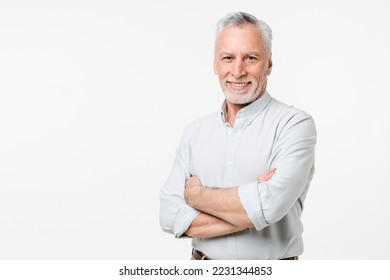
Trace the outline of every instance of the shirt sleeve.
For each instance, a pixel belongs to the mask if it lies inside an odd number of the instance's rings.
[[[200,212],[187,204],[184,197],[185,180],[191,176],[189,166],[190,158],[189,156],[188,141],[185,133],[183,133],[182,141],[177,149],[176,157],[170,174],[164,185],[162,187],[160,193],[160,226],[164,231],[175,235],[176,238],[181,237],[190,226],[192,222]]]
[[[272,153],[270,159],[269,168],[276,167],[276,173],[268,182],[256,182],[240,185],[238,191],[241,202],[250,219],[258,231],[269,225],[278,221],[284,217],[295,203],[299,202],[303,203],[303,199],[307,191],[314,172],[314,153],[316,141],[316,129],[313,119],[308,115],[302,112],[290,117],[284,124],[280,132],[277,132]]]

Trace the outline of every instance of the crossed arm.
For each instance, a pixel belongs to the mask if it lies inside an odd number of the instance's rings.
[[[184,194],[187,204],[201,211],[201,212],[194,220],[185,234],[190,237],[209,238],[228,234],[241,231],[245,229],[254,227],[254,226],[243,207],[238,196],[238,187],[226,188],[213,188],[203,187],[201,182],[198,178],[193,176],[186,180],[186,186]],[[268,181],[275,173],[277,169],[273,168],[259,177],[256,181],[263,182]]]

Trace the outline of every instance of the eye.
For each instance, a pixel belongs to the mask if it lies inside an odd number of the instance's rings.
[[[249,62],[253,62],[257,61],[257,57],[253,56],[248,56],[247,59]]]
[[[222,61],[229,62],[233,60],[233,57],[231,56],[223,56],[222,59]]]

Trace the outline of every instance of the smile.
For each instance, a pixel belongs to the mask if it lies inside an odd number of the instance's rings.
[[[229,82],[233,87],[237,88],[241,88],[247,86],[250,82],[243,83],[239,83]]]

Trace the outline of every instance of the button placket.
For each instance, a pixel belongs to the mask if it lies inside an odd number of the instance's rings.
[[[226,158],[224,178],[224,187],[232,187],[234,182],[234,168],[236,152],[238,147],[240,131],[229,126],[227,128],[227,145]],[[226,247],[227,251],[233,258],[237,258],[237,252],[236,239],[234,234],[226,237]]]

